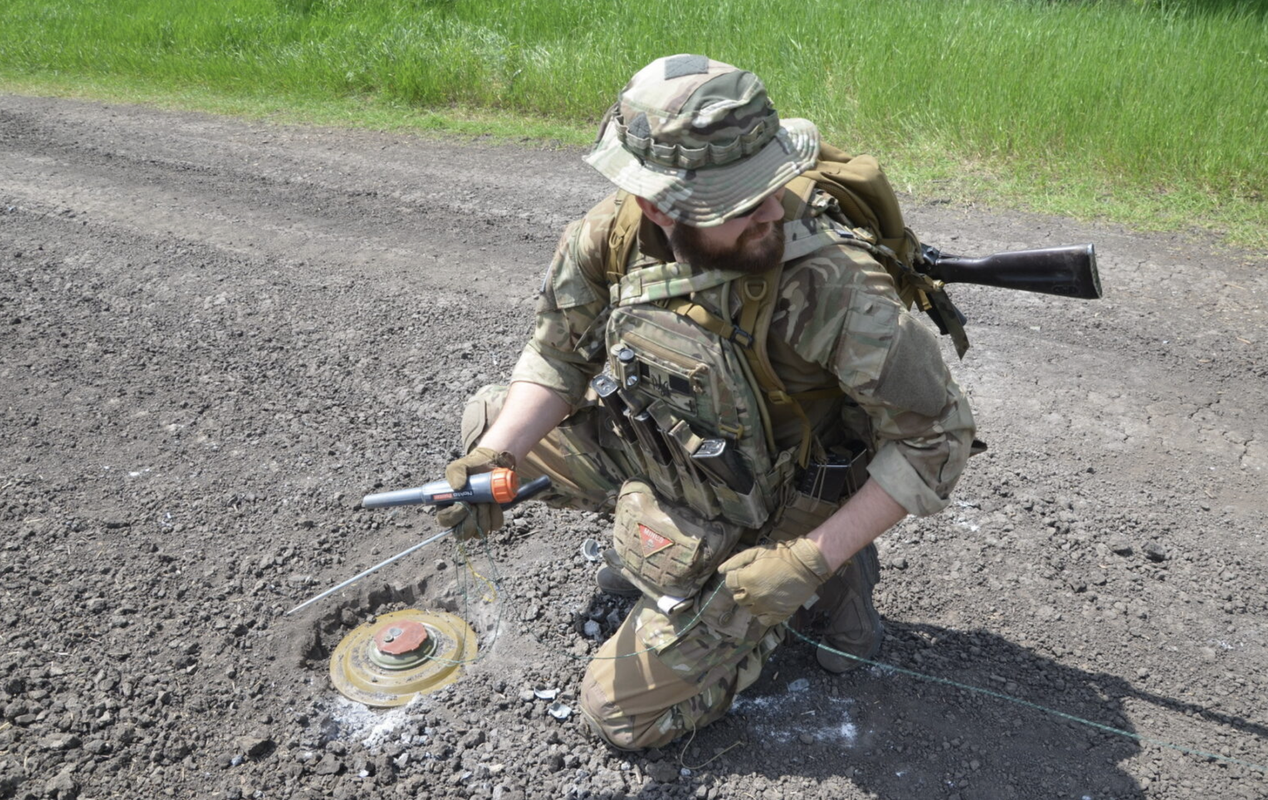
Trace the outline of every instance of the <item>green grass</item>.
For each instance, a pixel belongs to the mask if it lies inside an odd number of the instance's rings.
[[[629,75],[656,55],[701,51],[762,74],[783,115],[813,118],[835,144],[879,155],[898,186],[921,196],[1006,204],[1086,218],[1105,218],[1148,229],[1211,229],[1233,243],[1268,250],[1268,3],[1225,0],[846,0],[716,0],[707,7],[671,0],[229,0],[200,4],[162,0],[0,0],[0,85],[11,91],[75,94],[296,121],[445,130],[581,142]]]

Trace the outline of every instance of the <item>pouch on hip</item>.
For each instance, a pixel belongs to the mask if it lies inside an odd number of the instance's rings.
[[[625,482],[617,498],[614,531],[614,548],[632,582],[667,611],[675,605],[674,601],[692,598],[714,574],[718,565],[730,555],[744,530],[741,526],[718,519],[708,520],[687,507],[661,501],[647,481],[637,478]]]

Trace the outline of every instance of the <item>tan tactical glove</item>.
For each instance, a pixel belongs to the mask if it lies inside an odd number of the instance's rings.
[[[493,503],[470,504],[458,503],[438,510],[436,516],[438,524],[445,528],[455,528],[455,537],[461,542],[482,535],[487,535],[503,526],[503,513],[500,505]],[[495,451],[489,448],[479,447],[467,455],[450,463],[445,470],[445,479],[453,489],[460,489],[466,485],[469,475],[489,472],[500,467],[515,469],[515,458],[509,453]]]
[[[742,551],[721,564],[717,571],[724,576],[726,586],[738,604],[747,609],[764,625],[771,626],[785,621],[816,592],[818,588],[832,573],[818,546],[806,538],[798,538],[787,542],[758,546]]]

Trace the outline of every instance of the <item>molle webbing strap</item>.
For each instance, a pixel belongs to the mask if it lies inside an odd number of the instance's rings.
[[[664,307],[673,312],[688,318],[713,334],[737,344],[747,349],[751,347],[754,341],[754,335],[718,316],[707,308],[683,297],[675,297],[664,302]]]
[[[808,465],[814,437],[813,427],[799,402],[789,393],[771,364],[766,342],[774,310],[776,290],[785,265],[781,264],[761,275],[740,277],[736,283],[741,298],[740,328],[751,332],[759,345],[743,350],[766,401],[773,406],[793,413],[799,420],[802,427],[802,437],[798,452],[797,462],[803,469]],[[773,430],[767,430],[768,443],[774,453]]]
[[[825,399],[836,399],[844,396],[844,391],[838,386],[823,388],[793,393],[789,395],[794,400],[800,402],[808,402]]]
[[[618,284],[625,274],[629,256],[636,242],[638,229],[642,218],[642,213],[633,196],[623,190],[618,190],[615,199],[617,211],[608,239],[607,261],[605,265],[606,273],[609,284]]]

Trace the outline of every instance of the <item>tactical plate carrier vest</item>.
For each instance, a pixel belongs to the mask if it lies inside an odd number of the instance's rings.
[[[706,518],[722,518],[751,529],[763,526],[778,503],[780,490],[792,474],[795,449],[775,454],[768,445],[764,409],[746,360],[735,341],[709,330],[675,307],[690,294],[692,303],[724,320],[729,286],[739,273],[718,271],[697,272],[685,264],[671,263],[637,269],[612,287],[612,310],[606,329],[609,373],[595,384],[604,396],[604,377],[615,383],[626,408],[626,422],[617,425],[643,462],[647,476],[665,500],[687,504]]]
[[[752,529],[761,528],[778,512],[805,499],[793,497],[791,479],[812,460],[830,462],[798,401],[841,396],[839,385],[790,396],[771,365],[765,347],[783,265],[759,276],[723,271],[697,271],[682,263],[655,264],[627,270],[642,213],[626,193],[617,192],[618,211],[607,242],[606,270],[611,292],[611,313],[606,326],[607,369],[592,383],[633,457],[664,500],[686,504],[707,519],[721,519]],[[952,337],[961,356],[968,345],[958,315],[940,284],[911,267],[921,250],[917,239],[904,224],[894,191],[873,158],[852,156],[824,144],[815,168],[787,184],[784,263],[831,246],[863,247],[890,272],[904,306],[919,305]],[[801,444],[779,451],[773,436],[772,413],[797,416],[803,429]],[[855,489],[865,478],[866,453],[851,449],[849,482]],[[839,498],[817,504],[806,525],[823,516]]]
[[[629,448],[629,456],[641,463],[646,477],[666,501],[686,504],[706,519],[720,518],[748,529],[761,528],[788,499],[790,479],[814,457],[825,456],[797,400],[841,397],[838,385],[790,397],[774,374],[763,345],[745,329],[767,333],[783,266],[758,276],[719,270],[700,271],[681,263],[662,263],[635,269],[611,286],[611,311],[606,326],[607,366],[592,384]],[[852,238],[829,219],[806,218],[785,223],[785,262],[835,244],[853,244]],[[771,408],[780,405],[795,412],[803,422],[802,442],[780,450],[772,434]],[[738,304],[739,324],[728,322]]]

